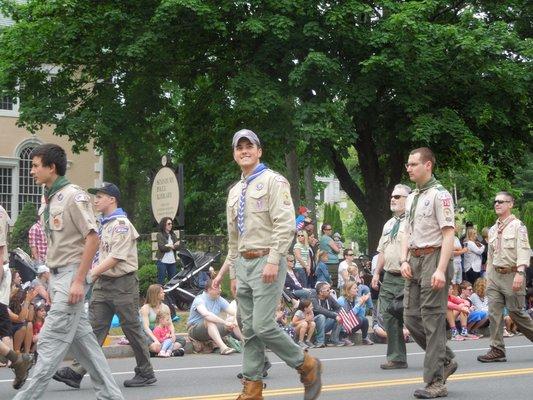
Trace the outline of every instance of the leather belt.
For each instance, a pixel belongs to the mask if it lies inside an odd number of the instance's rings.
[[[59,273],[63,272],[64,269],[75,267],[75,265],[63,265],[65,266],[49,267],[50,272],[54,275],[58,275]]]
[[[419,257],[424,255],[428,255],[433,253],[439,249],[441,248],[439,247],[427,247],[423,248],[417,248],[409,249],[410,254],[415,257]]]
[[[505,274],[516,273],[517,269],[517,267],[516,266],[513,266],[509,267],[494,267],[494,270],[497,272],[501,274]]]
[[[254,259],[262,257],[269,254],[270,249],[256,249],[254,250],[248,250],[240,253],[243,258],[246,259]]]

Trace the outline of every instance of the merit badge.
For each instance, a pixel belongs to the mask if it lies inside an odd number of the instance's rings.
[[[262,183],[258,183],[256,186],[256,190],[259,191],[263,189],[264,185]]]
[[[114,230],[115,233],[126,233],[130,230],[129,229],[127,226],[123,225],[118,225],[120,226],[116,226]]]
[[[451,205],[451,198],[449,197],[447,198],[442,199],[442,203],[443,207],[450,207]]]
[[[428,200],[427,198],[424,203],[424,204],[426,207],[429,206],[430,202],[429,198]]]
[[[61,225],[61,218],[58,216],[57,216],[53,218],[52,223],[54,228],[59,228]]]
[[[64,197],[62,193],[59,193],[57,197],[57,199],[59,202],[63,200]]]
[[[443,211],[445,216],[447,217],[451,217],[451,213],[452,214],[450,209],[449,208],[445,208]]]
[[[290,196],[288,192],[284,192],[283,195],[283,204],[287,206],[290,206],[291,204],[291,200]]]

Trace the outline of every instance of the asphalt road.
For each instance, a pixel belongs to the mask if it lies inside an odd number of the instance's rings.
[[[408,370],[382,371],[378,365],[384,361],[385,345],[363,346],[339,348],[314,349],[310,351],[322,359],[324,367],[323,379],[324,387],[320,399],[329,400],[362,399],[366,400],[413,399],[412,392],[421,385],[423,353],[416,344],[408,344]],[[179,358],[163,359],[152,359],[159,382],[147,388],[123,388],[122,381],[132,376],[134,358],[109,360],[115,379],[122,388],[126,400],[162,399],[169,400],[234,400],[241,387],[236,375],[240,370],[241,356],[237,354],[226,356],[214,355],[191,355]],[[488,344],[487,337],[477,341],[449,342],[456,353],[459,369],[448,381],[449,399],[474,400],[533,400],[533,344],[522,336],[506,339],[508,363],[481,364],[475,358],[486,351]],[[271,353],[268,353],[274,365],[265,381],[267,386],[264,392],[264,397],[285,400],[302,399],[302,389],[296,373],[289,368]],[[52,380],[42,400],[72,400],[74,395],[76,400],[95,399],[90,380],[86,375],[79,391]],[[15,393],[11,386],[12,372],[5,368],[0,368],[0,400],[13,398]]]

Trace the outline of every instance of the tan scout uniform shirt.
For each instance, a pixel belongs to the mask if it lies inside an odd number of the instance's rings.
[[[137,238],[139,234],[129,220],[125,217],[119,217],[105,224],[100,237],[99,258],[100,262],[110,256],[120,261],[112,268],[102,273],[103,276],[114,277],[119,277],[138,270]]]
[[[409,249],[431,247],[441,247],[443,238],[441,229],[445,227],[454,227],[454,218],[453,199],[448,191],[439,184],[420,193],[419,196],[412,225],[408,222],[406,232],[408,236],[408,245]],[[416,188],[408,197],[406,201],[406,220],[410,222],[410,209],[415,196],[418,191]]]
[[[242,190],[243,179],[233,186],[230,190],[227,203],[227,220],[229,240],[228,247],[228,254],[226,260],[230,266],[230,278],[233,265],[240,252],[259,249],[270,249],[267,262],[278,265],[281,257],[285,256],[291,244],[295,230],[295,214],[292,200],[290,194],[290,186],[286,178],[269,169],[251,181],[247,189],[245,197],[244,224],[244,235],[240,235],[237,228],[237,215],[240,195]]]
[[[57,192],[49,199],[50,211],[50,215],[48,223],[50,229],[47,233],[48,246],[47,261],[47,265],[51,268],[61,267],[72,264],[80,264],[81,258],[85,244],[85,239],[91,231],[97,232],[97,227],[95,218],[88,194],[79,187],[72,184],[68,184]]]
[[[392,229],[396,222],[397,218],[395,216],[385,223],[381,237],[378,246],[377,251],[383,254],[385,262],[384,265],[384,270],[388,272],[399,273],[400,271],[400,267],[399,262],[401,258],[401,243],[402,239],[405,234],[406,225],[406,221],[405,217],[401,218],[400,226],[396,237],[392,239],[390,234]]]
[[[8,240],[7,242],[8,237],[9,223],[8,225],[9,218],[8,214],[2,206],[0,206],[0,247],[4,246],[3,260],[2,264],[7,262],[9,257],[8,256]]]
[[[528,236],[527,228],[519,219],[513,218],[503,229],[501,233],[501,238],[498,238],[498,230],[506,221],[501,222],[498,220],[495,225],[490,228],[488,237],[489,243],[487,262],[489,269],[493,266],[500,267],[512,267],[522,265],[529,266],[531,251]]]

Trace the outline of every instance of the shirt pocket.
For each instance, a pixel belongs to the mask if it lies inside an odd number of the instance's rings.
[[[235,219],[237,215],[238,209],[238,204],[239,196],[235,196],[228,199],[227,208],[228,206],[228,212],[230,212],[233,220],[234,219]]]
[[[511,249],[516,247],[516,239],[514,235],[507,233],[509,234],[503,234],[502,239],[502,244],[503,248]]]
[[[51,230],[55,231],[59,231],[63,230],[64,224],[64,210],[62,209],[52,209],[50,212],[49,222],[49,226]]]
[[[257,213],[268,212],[268,196],[266,190],[262,190],[260,191],[254,191],[250,193],[250,197],[249,201],[250,207],[250,212]]]

